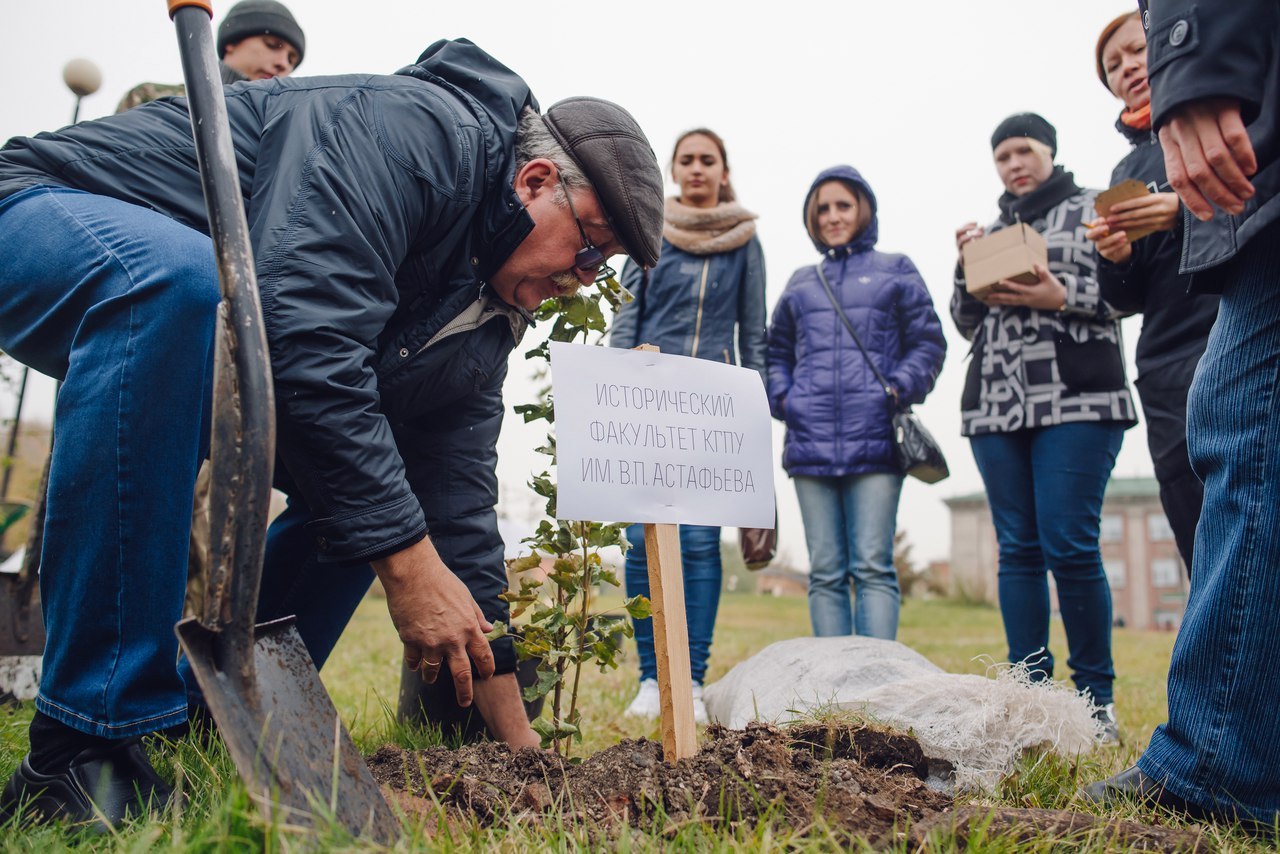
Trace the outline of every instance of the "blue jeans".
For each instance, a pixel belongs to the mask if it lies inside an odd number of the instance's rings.
[[[1168,682],[1169,720],[1156,729],[1138,766],[1177,795],[1205,807],[1235,809],[1270,825],[1280,812],[1280,578],[1280,530],[1276,510],[1280,487],[1280,278],[1280,227],[1273,225],[1257,235],[1222,272],[1224,288],[1219,317],[1192,386],[1188,407],[1188,442],[1193,466],[1205,483],[1205,499],[1196,537],[1189,603],[1174,648]]]
[[[891,640],[896,639],[900,597],[893,552],[897,510],[904,477],[887,472],[837,477],[796,476],[794,480],[810,559],[808,603],[815,636],[861,635]],[[850,597],[851,582],[856,603],[851,609]]]
[[[47,638],[37,709],[72,728],[103,737],[126,737],[181,723],[186,719],[187,695],[176,665],[178,645],[173,626],[182,617],[192,499],[198,466],[207,446],[212,354],[219,291],[209,238],[143,207],[70,190],[33,188],[0,201],[0,346],[26,365],[63,381],[56,407],[57,431],[50,475],[40,581]]]
[[[1093,702],[1102,706],[1113,701],[1114,670],[1111,652],[1111,597],[1099,550],[1102,498],[1123,438],[1124,425],[1117,422],[1082,422],[971,437],[971,446],[987,491],[999,548],[998,590],[1010,661],[1027,663],[1035,680],[1053,677],[1055,659],[1049,649],[1050,604],[1046,569],[1053,574],[1069,651],[1068,663],[1077,689],[1089,693]]]
[[[720,596],[722,577],[719,527],[681,525],[679,529],[692,680],[702,684],[706,673]],[[648,597],[650,592],[643,524],[629,526],[626,533],[631,546],[625,557],[625,583],[628,597],[642,595]],[[633,621],[642,679],[657,679],[657,666],[654,646],[652,618]]]

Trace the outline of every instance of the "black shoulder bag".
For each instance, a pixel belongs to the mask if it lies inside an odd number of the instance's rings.
[[[949,477],[949,470],[943,453],[937,442],[910,409],[898,411],[896,405],[896,396],[892,387],[878,369],[839,303],[819,264],[815,266],[819,278],[836,312],[866,360],[887,397],[895,401],[895,412],[893,416],[893,428],[897,459],[905,473],[927,483],[935,483]]]

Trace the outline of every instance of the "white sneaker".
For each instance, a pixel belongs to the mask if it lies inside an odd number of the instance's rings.
[[[700,725],[706,725],[709,721],[708,713],[703,696],[703,685],[695,681],[692,685],[693,703],[695,724]]]
[[[1094,706],[1093,718],[1101,726],[1096,736],[1099,746],[1110,747],[1120,746],[1122,742],[1118,726],[1114,703],[1101,706]]]
[[[639,690],[624,714],[629,717],[636,717],[648,719],[653,719],[658,717],[660,713],[660,696],[658,682],[653,679],[645,679],[640,682]]]

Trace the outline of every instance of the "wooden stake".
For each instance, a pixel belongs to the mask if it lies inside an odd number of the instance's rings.
[[[677,525],[670,524],[644,524],[657,671],[660,696],[660,718],[665,761],[671,763],[694,755],[697,751],[697,738],[693,712],[692,682],[680,543]],[[635,350],[658,352],[659,347],[641,343]]]
[[[696,726],[694,722],[691,671],[683,581],[680,541],[677,526],[672,524],[644,524],[654,639],[661,707],[661,729],[665,760],[670,763],[694,755],[697,750]]]

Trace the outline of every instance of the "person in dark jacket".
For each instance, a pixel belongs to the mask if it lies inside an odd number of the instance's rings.
[[[1046,571],[1054,574],[1058,605],[1066,631],[1075,685],[1091,697],[1107,743],[1119,743],[1114,712],[1110,590],[1099,553],[1100,519],[1103,495],[1126,429],[1137,421],[1126,381],[1117,312],[1101,298],[1091,244],[1084,238],[1085,224],[1094,219],[1094,192],[1077,187],[1071,173],[1054,164],[1057,147],[1056,129],[1040,115],[1027,113],[1011,116],[998,125],[991,139],[994,162],[1006,192],[999,198],[1000,218],[989,230],[968,222],[955,232],[959,248],[977,236],[1022,222],[1045,237],[1049,266],[1036,266],[1036,283],[1003,282],[978,298],[968,292],[963,266],[959,264],[950,309],[958,329],[974,346],[961,401],[963,434],[968,437],[987,492],[999,546],[999,599],[1011,662],[1025,664],[1034,680],[1052,678],[1055,661],[1049,647],[1050,602]]]
[[[1205,495],[1195,549],[1190,596],[1173,652],[1168,684],[1169,718],[1155,730],[1136,766],[1085,789],[1085,797],[1108,806],[1122,799],[1136,800],[1202,819],[1240,822],[1274,840],[1280,817],[1280,684],[1275,663],[1280,657],[1280,543],[1276,484],[1280,482],[1280,408],[1276,380],[1280,351],[1280,98],[1280,4],[1274,0],[1248,0],[1204,6],[1178,0],[1142,3],[1147,32],[1153,126],[1158,131],[1169,179],[1186,208],[1180,272],[1193,274],[1193,288],[1221,293],[1220,311],[1188,399],[1188,443],[1194,470],[1204,479]]]
[[[622,284],[637,297],[620,311],[610,332],[610,346],[630,349],[642,343],[654,344],[663,352],[743,365],[763,373],[765,362],[765,270],[761,245],[756,235],[755,216],[735,200],[724,141],[713,131],[701,127],[681,135],[672,153],[671,176],[681,192],[665,201],[663,246],[657,266],[650,272],[633,262],[624,269]],[[711,648],[722,580],[719,526],[681,525],[680,532],[696,721],[702,723],[708,719],[701,691]],[[640,668],[640,688],[626,713],[636,717],[657,718],[660,708],[651,618],[634,621]],[[650,595],[643,527],[635,524],[626,531],[631,546],[626,555],[627,595]]]
[[[1147,185],[1151,194],[1114,205],[1107,218],[1086,232],[1098,251],[1098,279],[1103,299],[1119,311],[1144,313],[1144,320],[1136,349],[1137,385],[1147,424],[1147,437],[1163,506],[1185,567],[1190,570],[1196,526],[1203,498],[1203,486],[1191,467],[1186,444],[1186,402],[1188,389],[1218,313],[1218,296],[1189,292],[1190,277],[1177,273],[1182,236],[1180,203],[1166,180],[1163,153],[1151,129],[1146,40],[1137,11],[1119,16],[1108,24],[1097,42],[1096,57],[1099,78],[1125,106],[1115,126],[1134,147],[1112,172],[1112,187],[1129,178]],[[1156,230],[1131,243],[1125,230]]]
[[[304,33],[289,9],[277,0],[242,0],[230,8],[217,29],[217,50],[220,58],[219,67],[222,84],[227,85],[247,80],[258,80],[290,75],[301,63],[306,47]],[[185,87],[181,84],[149,83],[137,85],[125,95],[117,106],[116,113],[123,112],[161,97],[185,95]]]
[[[898,628],[899,590],[893,556],[897,508],[904,476],[896,456],[891,419],[898,409],[921,403],[933,387],[945,357],[945,339],[927,287],[908,256],[875,251],[878,234],[877,201],[867,181],[851,166],[837,166],[819,173],[804,200],[804,226],[821,256],[817,265],[796,269],[774,309],[768,333],[768,393],[772,414],[787,425],[782,464],[795,483],[810,558],[809,609],[815,636],[857,634],[894,640]],[[841,314],[852,324],[866,350],[865,354],[848,331]],[[879,383],[868,358],[892,386],[888,390]],[[856,606],[849,605],[851,582]]]
[[[625,109],[595,98],[566,98],[541,115],[525,81],[472,43],[439,41],[399,74],[277,79],[227,89],[227,111],[255,258],[277,401],[277,484],[291,500],[269,536],[258,621],[297,612],[299,630],[318,666],[377,572],[408,663],[431,682],[447,665],[461,706],[475,699],[491,732],[515,745],[538,744],[519,701],[512,645],[483,637],[491,623],[506,618],[503,544],[496,525],[496,454],[507,360],[538,305],[607,274],[606,257],[623,250],[644,266],[656,264],[661,226],[662,179],[646,137]],[[208,441],[214,323],[219,297],[186,101],[172,97],[111,117],[7,143],[0,156],[0,345],[15,358],[63,381],[57,407],[59,431],[50,478],[41,585],[48,640],[29,753],[0,795],[6,813],[36,790],[67,791],[84,767],[110,766],[108,786],[156,801],[169,796],[138,746],[139,736],[187,721],[189,697],[179,668],[173,625],[181,614],[193,482]],[[93,818],[87,806],[66,801],[72,819]],[[115,798],[111,822],[136,808]]]

